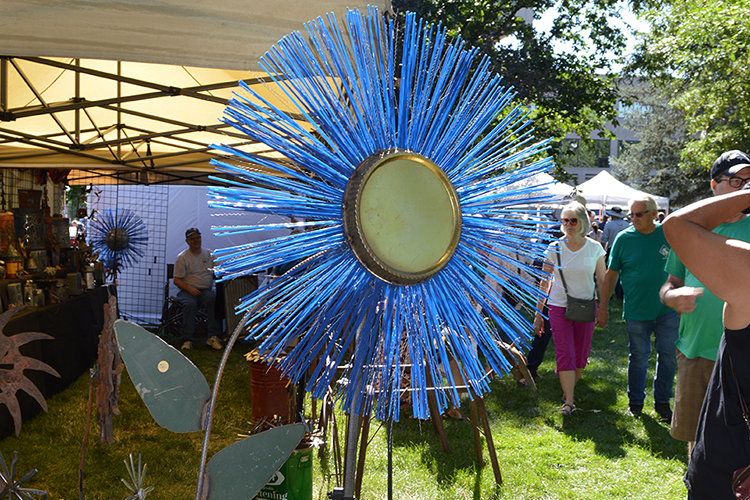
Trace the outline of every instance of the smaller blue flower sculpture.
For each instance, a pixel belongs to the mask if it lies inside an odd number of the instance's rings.
[[[88,231],[90,244],[93,252],[97,253],[105,268],[109,274],[114,274],[126,267],[136,263],[142,258],[148,245],[148,231],[142,220],[131,210],[120,208],[108,208],[94,216],[90,223]]]

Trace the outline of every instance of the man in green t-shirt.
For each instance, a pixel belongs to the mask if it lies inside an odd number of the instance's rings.
[[[678,372],[675,393],[675,410],[671,425],[670,433],[676,439],[688,442],[688,457],[692,450],[699,416],[706,389],[712,372],[723,330],[722,314],[724,302],[703,286],[672,252],[668,258],[665,269],[669,275],[660,292],[662,302],[681,314],[677,347]],[[743,152],[734,150],[723,153],[712,165],[710,186],[714,195],[727,194],[741,189],[750,179],[750,157]],[[716,228],[713,232],[741,241],[750,242],[750,218],[740,212]]]
[[[608,320],[607,308],[610,296],[619,276],[623,290],[623,316],[626,321],[629,340],[628,383],[629,413],[636,416],[641,414],[644,407],[647,370],[651,351],[651,334],[654,334],[657,356],[656,373],[653,383],[654,408],[662,421],[670,421],[672,417],[670,402],[676,368],[675,343],[678,337],[679,318],[677,313],[660,302],[659,291],[667,276],[664,270],[664,263],[670,251],[670,247],[663,234],[661,224],[655,223],[658,208],[653,197],[646,195],[630,200],[629,205],[629,215],[633,226],[618,233],[611,250],[601,298],[604,313],[599,324],[604,325]]]

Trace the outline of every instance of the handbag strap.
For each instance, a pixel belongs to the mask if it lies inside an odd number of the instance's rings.
[[[750,411],[742,395],[734,367],[731,355],[727,353],[729,357],[731,372],[737,389],[740,402],[743,413],[743,419],[744,419],[749,431],[750,431]]]
[[[559,270],[559,272],[562,282],[566,295],[568,295],[568,292],[567,287],[562,268],[561,259],[562,245],[558,244],[559,248],[560,246],[560,251],[556,254]]]
[[[566,283],[564,276],[561,260],[562,244],[558,241],[558,246],[560,247],[560,251],[556,255],[559,269],[559,273],[561,278],[564,289],[566,295],[569,295]],[[596,289],[592,298],[592,299],[596,299]],[[750,427],[750,422],[749,425]]]

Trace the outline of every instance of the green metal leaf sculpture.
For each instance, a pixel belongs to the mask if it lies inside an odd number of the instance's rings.
[[[305,432],[303,424],[293,424],[275,428],[246,438],[225,448],[212,457],[207,466],[204,484],[208,489],[206,500],[244,499],[253,498],[290,456],[303,437]]]
[[[121,320],[114,322],[120,352],[135,387],[156,422],[161,426],[178,433],[199,431],[205,429],[205,417],[211,392],[206,379],[197,367],[181,353],[158,337],[135,324]]]
[[[245,318],[237,328],[225,350],[212,394],[205,378],[195,365],[181,353],[155,335],[135,324],[121,320],[115,322],[114,327],[120,352],[133,384],[157,423],[174,432],[206,431],[201,461],[196,497],[201,499],[242,500],[253,498],[290,456],[304,436],[304,424],[296,424],[279,427],[251,436],[216,453],[206,466],[205,462],[214,406],[222,371],[231,348],[245,324]]]

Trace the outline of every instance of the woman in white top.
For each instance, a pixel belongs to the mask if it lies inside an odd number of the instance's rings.
[[[554,276],[552,280],[543,280],[540,285],[542,291],[549,295],[547,301],[550,322],[555,348],[557,371],[564,394],[565,401],[559,412],[564,415],[568,415],[575,410],[574,397],[574,389],[588,360],[595,322],[574,322],[564,318],[568,295],[583,299],[594,298],[595,274],[597,287],[603,285],[606,269],[604,251],[601,245],[586,236],[590,228],[590,224],[586,208],[579,203],[574,202],[565,206],[561,214],[561,225],[563,237],[550,245],[547,251],[547,260],[544,265],[544,271]],[[537,312],[534,321],[535,335],[541,335],[544,323],[541,313]],[[567,296],[560,275],[557,257],[558,253],[567,288]],[[538,312],[543,309],[544,299],[537,306]],[[597,309],[597,323],[600,315]]]

